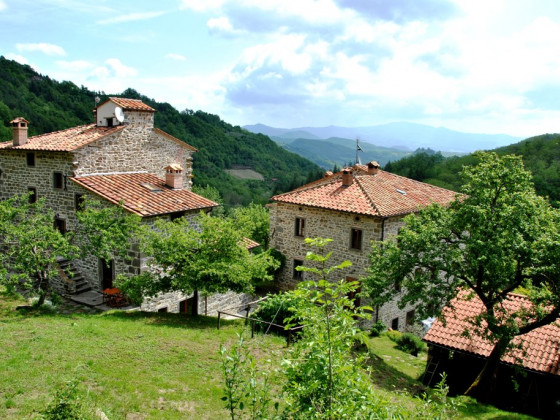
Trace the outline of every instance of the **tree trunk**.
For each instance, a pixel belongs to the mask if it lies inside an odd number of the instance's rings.
[[[492,401],[496,388],[498,368],[501,357],[505,354],[507,347],[512,338],[508,337],[501,337],[495,345],[492,351],[488,357],[480,373],[469,387],[464,394],[475,398],[479,401],[488,402]]]

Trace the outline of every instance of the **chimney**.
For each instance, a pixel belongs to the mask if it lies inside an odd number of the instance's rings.
[[[378,173],[379,169],[380,166],[378,162],[374,161],[372,161],[367,164],[368,172],[368,174],[370,174],[374,175]]]
[[[165,168],[166,172],[166,185],[174,189],[183,189],[183,168],[178,164],[171,164]]]
[[[342,185],[344,186],[348,186],[352,185],[353,181],[353,173],[351,169],[349,168],[347,168],[342,170]]]
[[[22,117],[18,117],[13,120],[9,122],[12,124],[13,136],[13,145],[16,146],[24,145],[27,143],[28,135],[28,124],[29,122]]]

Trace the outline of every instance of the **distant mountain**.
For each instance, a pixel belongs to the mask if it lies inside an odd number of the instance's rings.
[[[261,124],[243,127],[250,131],[283,138],[294,138],[289,133],[303,131],[321,139],[327,139],[333,137],[352,139],[358,138],[363,142],[370,143],[388,148],[412,151],[418,148],[428,148],[438,151],[443,151],[467,153],[477,150],[486,150],[508,145],[520,140],[522,138],[500,134],[486,134],[464,133],[441,127],[433,127],[420,124],[404,122],[396,122],[376,126],[356,127],[340,127],[336,126],[320,127],[302,127],[289,129],[269,127]],[[307,138],[307,136],[297,136]]]
[[[272,194],[289,190],[323,175],[323,170],[311,162],[282,148],[266,136],[250,132],[222,121],[219,116],[199,111],[184,110],[180,112],[167,103],[161,103],[144,96],[132,89],[128,89],[121,94],[110,95],[139,99],[156,109],[155,123],[157,127],[197,148],[198,152],[193,156],[194,183],[200,186],[211,185],[219,190],[227,204],[235,205],[255,202],[266,203]],[[38,73],[29,66],[0,57],[0,141],[10,140],[12,136],[8,121],[21,115],[30,121],[29,134],[34,135],[94,122],[92,111],[97,96],[104,100],[108,95],[102,92],[94,92],[67,81],[59,82]],[[241,179],[232,176],[224,170],[239,167],[250,168],[262,176],[265,180]]]
[[[356,159],[356,141],[348,139],[335,137],[322,140],[304,138],[290,139],[275,136],[271,138],[280,144],[286,149],[310,160],[325,169],[330,170],[336,165],[341,167],[349,163],[354,163]],[[363,151],[358,153],[359,159],[364,163],[376,160],[382,165],[389,161],[396,160],[411,154],[411,152],[377,146],[370,143],[361,143],[360,145]]]

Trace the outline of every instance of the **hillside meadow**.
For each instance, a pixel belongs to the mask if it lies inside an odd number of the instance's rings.
[[[54,398],[57,391],[69,381],[76,381],[79,400],[92,419],[99,418],[102,412],[108,419],[229,419],[222,400],[223,386],[219,345],[230,346],[237,341],[237,334],[245,329],[240,321],[224,321],[220,330],[216,330],[216,319],[209,317],[190,318],[176,314],[158,313],[128,313],[115,311],[97,314],[77,313],[24,312],[15,310],[16,306],[25,303],[22,299],[0,293],[0,419],[24,419],[41,418],[40,414]],[[423,392],[424,388],[417,380],[425,365],[425,353],[417,358],[397,350],[387,337],[371,339],[372,380],[381,396],[391,404],[397,404],[412,413],[422,409],[424,403],[411,395]],[[279,400],[282,376],[278,370],[280,361],[287,348],[283,338],[272,335],[259,335],[246,342],[262,368],[268,371],[272,386],[271,395]],[[529,417],[508,413],[461,398],[464,404],[455,418],[470,419],[524,419]]]

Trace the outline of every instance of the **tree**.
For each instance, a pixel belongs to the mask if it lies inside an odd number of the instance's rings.
[[[0,201],[0,247],[3,251],[0,257],[3,268],[0,279],[5,285],[22,285],[38,292],[39,297],[38,306],[42,305],[49,293],[51,280],[57,273],[58,266],[57,262],[59,258],[71,259],[78,255],[79,249],[75,246],[71,245],[67,237],[54,228],[54,215],[51,209],[45,208],[44,199],[30,204],[29,195],[23,195],[13,197],[4,201]]]
[[[263,245],[264,249],[268,249],[269,237],[269,214],[267,209],[263,205],[252,203],[249,206],[236,208],[232,211],[231,216],[236,224],[243,231],[246,236]]]
[[[180,291],[186,294],[201,292],[206,295],[231,290],[237,292],[252,292],[255,279],[271,279],[268,269],[276,267],[277,263],[267,252],[256,255],[251,254],[246,248],[242,231],[230,220],[210,216],[200,213],[194,227],[184,218],[173,221],[158,220],[153,227],[146,227],[141,240],[141,249],[149,258],[149,269],[138,276],[126,280],[121,286],[129,297],[137,301],[146,296],[154,296],[161,292]]]
[[[395,295],[395,284],[403,285],[404,295],[400,302],[403,306],[408,303],[416,304],[419,316],[440,315],[443,308],[462,291],[468,291],[468,298],[478,297],[482,302],[486,311],[469,320],[471,327],[465,334],[475,334],[493,343],[494,347],[481,372],[466,393],[482,399],[490,399],[494,390],[494,377],[500,359],[512,346],[513,338],[555,321],[559,317],[560,299],[560,250],[559,213],[534,192],[530,173],[525,170],[520,157],[512,156],[499,157],[493,153],[478,153],[479,165],[465,168],[461,173],[464,180],[463,195],[459,196],[447,207],[433,205],[405,219],[405,225],[395,241],[372,246],[370,274],[368,281],[370,293],[376,304],[383,304]],[[509,294],[523,287],[533,307],[513,313],[506,313],[501,304]]]
[[[118,255],[126,257],[131,245],[131,240],[139,224],[139,217],[128,213],[120,206],[103,206],[97,201],[85,201],[85,209],[77,213],[78,223],[76,230],[63,234],[54,227],[54,212],[45,206],[43,199],[31,204],[28,194],[0,201],[0,246],[4,251],[0,256],[1,267],[0,272],[0,281],[7,285],[21,285],[37,292],[39,296],[38,306],[42,305],[51,290],[51,279],[58,274],[59,267],[58,262],[62,259],[72,260],[92,254],[107,261]]]
[[[96,200],[86,200],[83,204],[83,208],[75,214],[78,220],[77,230],[74,237],[82,252],[82,257],[88,254],[94,255],[106,263],[118,256],[128,260],[130,251],[135,245],[136,235],[140,228],[141,218],[134,214],[128,212],[123,208],[122,203],[118,205],[104,205]]]
[[[365,334],[357,326],[357,319],[369,317],[365,312],[369,307],[354,308],[354,302],[348,295],[357,290],[359,282],[348,282],[344,281],[332,282],[330,277],[337,271],[351,265],[348,260],[330,268],[327,264],[332,252],[326,253],[325,247],[333,240],[320,238],[311,239],[307,238],[306,243],[317,248],[318,253],[308,252],[306,258],[310,265],[300,266],[298,270],[312,273],[316,280],[300,283],[298,289],[293,292],[302,304],[294,308],[294,319],[305,324],[301,335],[288,356],[283,362],[286,379],[284,387],[288,418],[369,418],[374,411],[381,410],[368,378],[362,370],[360,362],[360,356],[352,353],[355,343],[365,341]]]

